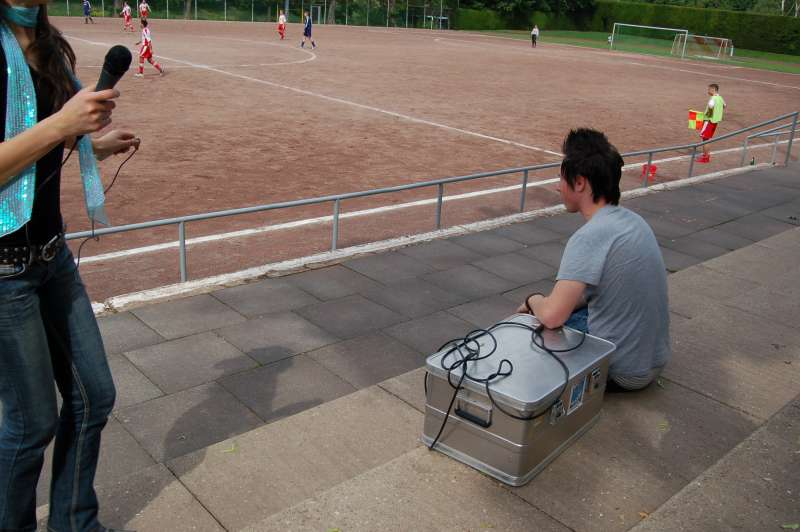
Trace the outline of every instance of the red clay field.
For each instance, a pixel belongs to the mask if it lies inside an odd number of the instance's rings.
[[[533,50],[523,41],[465,33],[315,25],[316,50],[300,49],[301,26],[289,25],[287,41],[279,41],[274,24],[151,20],[151,26],[155,54],[167,73],[162,77],[148,64],[143,78],[123,77],[113,127],[132,129],[142,140],[141,150],[124,168],[107,198],[109,216],[115,225],[425,181],[443,177],[560,161],[560,142],[571,127],[588,126],[603,130],[621,151],[689,143],[698,139],[686,126],[687,109],[705,107],[707,83],[718,82],[728,106],[722,134],[799,108],[800,76],[720,65],[616,53],[546,43]],[[195,279],[328,250],[331,222],[312,219],[331,215],[332,204],[191,223],[187,227],[188,239],[303,220],[296,228],[222,237],[189,246],[188,274]],[[177,241],[177,226],[104,236],[83,246],[81,271],[93,300],[179,281],[177,249],[145,252],[143,246]],[[372,209],[369,213],[341,221],[339,248],[434,229],[436,205],[412,203],[436,197],[435,188],[342,202],[342,213]],[[444,202],[443,227],[514,213],[519,206],[519,174],[446,186],[446,196],[485,191]],[[96,25],[84,25],[80,18],[55,19],[78,54],[78,76],[87,84],[95,83],[106,51],[115,43],[133,47],[140,34],[123,33],[121,19],[98,19]],[[88,229],[77,168],[70,160],[63,175],[62,209],[70,232]],[[554,184],[529,188],[526,209],[559,204]],[[658,162],[657,181],[685,177],[688,160]],[[715,156],[711,165],[696,166],[698,174],[735,166],[741,154],[731,151]],[[630,168],[623,182],[626,188],[638,187],[640,168]],[[100,163],[108,184],[121,158]],[[553,170],[531,174],[531,182],[557,177]],[[770,149],[754,150],[755,158],[769,159]],[[714,145],[717,151],[740,145],[739,141]],[[121,258],[103,258],[108,252],[127,251]]]

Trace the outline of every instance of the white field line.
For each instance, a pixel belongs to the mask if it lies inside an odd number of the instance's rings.
[[[714,77],[718,78],[734,80],[742,82],[752,83],[789,89],[800,90],[800,87],[765,81],[718,74],[714,74]],[[626,61],[627,64],[644,67],[662,69],[681,72],[700,75],[708,77],[708,73],[706,72],[692,70],[666,66],[662,65],[648,64],[631,61]]]
[[[334,220],[332,215],[328,215],[277,224],[267,225],[248,229],[209,235],[187,239],[186,246],[190,246],[223,240],[247,237],[272,232],[320,224],[330,223]],[[80,259],[83,264],[106,261],[143,254],[178,248],[180,243],[176,240],[168,242],[91,256]],[[437,198],[432,198],[403,203],[355,211],[340,214],[340,219],[346,219],[379,214],[398,210],[436,204]],[[443,202],[450,202],[522,189],[522,184],[516,184],[503,187],[494,188],[447,196],[443,196]],[[528,183],[528,189],[558,183],[559,178],[552,178]],[[689,159],[692,155],[685,155],[655,160],[651,164],[661,164]],[[643,163],[639,162],[625,165],[622,170],[638,170]],[[716,155],[742,150],[738,147],[711,152]],[[772,146],[772,144],[759,144],[748,148],[753,149]],[[780,141],[783,145],[789,141]]]
[[[555,215],[566,212],[563,204],[529,212],[516,214],[496,219],[457,226],[427,233],[356,246],[296,259],[255,267],[240,271],[156,288],[109,298],[103,303],[91,303],[96,315],[108,312],[118,312],[131,307],[193,294],[210,292],[220,287],[238,284],[254,279],[269,276],[273,277],[307,269],[311,269],[360,255],[393,249],[436,239],[483,231],[536,218]],[[622,198],[634,198],[666,190],[670,190],[770,166],[766,164],[733,169],[628,191],[622,193]]]
[[[290,91],[295,93],[357,108],[367,110],[405,120],[411,122],[430,126],[461,134],[479,138],[538,152],[546,153],[561,158],[561,153],[542,148],[529,145],[510,140],[484,134],[435,122],[388,110],[318,93],[311,91],[235,73],[205,65],[195,63],[162,55],[158,55],[157,57],[239,79]],[[109,46],[109,44],[96,42],[71,36],[74,39],[101,46]]]

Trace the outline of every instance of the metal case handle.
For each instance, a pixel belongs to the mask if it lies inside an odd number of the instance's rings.
[[[454,411],[455,415],[473,423],[483,428],[489,428],[492,423],[492,407],[470,399],[460,394],[457,397],[457,403]],[[482,417],[465,409],[468,408],[473,411],[477,409],[479,413],[485,415]]]

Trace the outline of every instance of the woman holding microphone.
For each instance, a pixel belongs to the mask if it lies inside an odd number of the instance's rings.
[[[117,90],[76,90],[74,53],[59,31],[48,22],[46,0],[0,0],[0,215],[0,530],[36,530],[36,489],[47,445],[55,438],[49,510],[48,529],[55,532],[107,531],[97,520],[98,502],[93,486],[100,445],[100,436],[115,401],[115,390],[93,311],[69,249],[65,246],[60,208],[60,174],[65,148],[79,152],[87,210],[93,221],[104,221],[102,188],[95,161],[139,146],[133,134],[116,130],[92,140],[88,135],[109,126]],[[57,411],[56,386],[63,400],[61,411]]]

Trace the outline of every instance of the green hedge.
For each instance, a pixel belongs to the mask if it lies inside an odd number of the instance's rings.
[[[765,51],[785,54],[800,55],[800,18],[713,9],[695,8],[669,5],[598,0],[593,13],[580,19],[568,19],[562,15],[551,13],[533,12],[523,15],[504,17],[489,10],[459,10],[455,25],[456,29],[509,29],[530,28],[535,22],[543,30],[574,30],[611,32],[614,22],[686,29],[695,34],[731,38],[736,48]],[[468,26],[461,25],[465,11],[469,12],[467,18]]]
[[[457,11],[454,23],[454,28],[464,30],[493,30],[506,29],[513,25],[513,21],[506,20],[497,13],[493,11],[487,10],[459,9]]]

